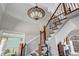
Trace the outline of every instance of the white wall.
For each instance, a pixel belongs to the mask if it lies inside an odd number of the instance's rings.
[[[0,20],[1,20],[3,9],[2,11],[2,7],[0,3]]]
[[[48,41],[50,54],[52,56],[57,56],[58,55],[58,51],[57,50],[55,37],[51,37]],[[51,43],[51,44],[50,45],[50,43]]]
[[[76,25],[76,29],[79,29],[79,14],[76,18],[75,16],[71,21]]]
[[[8,4],[4,3],[0,3],[0,20],[1,20],[4,10],[5,12],[6,6]]]
[[[63,41],[70,32],[74,29],[75,29],[75,25],[70,21],[68,21],[58,33],[56,33],[55,37],[56,43],[57,45],[60,41],[64,42]]]

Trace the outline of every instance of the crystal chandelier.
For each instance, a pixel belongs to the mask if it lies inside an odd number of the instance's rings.
[[[39,8],[36,4],[36,6],[29,9],[27,13],[30,18],[37,20],[43,18],[45,15],[45,11],[41,8]]]

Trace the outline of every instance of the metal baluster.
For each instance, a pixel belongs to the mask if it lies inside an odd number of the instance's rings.
[[[51,30],[51,20],[49,23],[49,27]]]
[[[58,12],[57,14],[58,9],[55,14],[57,16],[58,16]]]
[[[69,10],[69,6],[68,3],[65,4],[67,12],[67,14]]]
[[[78,9],[79,7],[79,3],[77,3]]]
[[[71,2],[70,5],[71,11],[73,11],[73,6]]]
[[[63,3],[62,6],[63,6],[64,14],[65,16],[67,14],[67,10],[66,3]]]
[[[77,3],[75,3],[77,9],[78,8],[79,8]]]
[[[54,19],[51,20],[52,25],[51,28],[54,27],[53,22]]]
[[[71,3],[69,3],[71,10],[72,12],[74,9],[73,4]]]
[[[76,10],[76,8],[77,8],[74,2],[73,4]]]
[[[69,3],[67,3],[67,12],[70,13],[72,9]]]
[[[67,3],[65,3],[66,13],[68,9]]]
[[[61,14],[64,12],[63,5],[61,5],[59,10],[61,11],[59,11],[60,13]],[[61,21],[62,17],[62,16],[60,14],[59,18]]]
[[[56,14],[57,12],[57,18],[60,13],[59,12],[59,7],[57,11]]]
[[[53,21],[54,27],[51,29],[56,30],[57,28],[56,17]]]
[[[63,15],[62,16],[61,20],[62,19],[63,19],[65,15],[64,16],[64,12],[62,12],[63,13],[59,16]],[[63,7],[62,5],[61,7]],[[65,4],[65,6],[66,6],[66,5]]]
[[[56,18],[57,25],[59,25],[58,21],[59,21],[58,17],[60,16],[60,7],[59,7],[57,12],[58,16]]]
[[[61,13],[63,13],[62,7],[61,5],[60,12]],[[59,19],[62,19],[62,16],[60,14]]]
[[[71,3],[68,3],[68,12],[71,12],[72,8],[73,7],[69,4]]]
[[[64,12],[63,5],[61,5],[61,12],[63,13]],[[66,8],[66,5],[65,6]]]
[[[64,13],[64,11],[63,6],[61,6],[60,12],[63,13]],[[60,15],[59,19],[60,17],[60,21],[62,19],[62,15]],[[64,15],[65,15],[66,14],[64,14]]]
[[[73,11],[74,10],[76,9],[74,5],[74,3],[71,3],[73,7]]]
[[[63,7],[61,4],[60,9],[60,13],[63,13],[64,12]]]
[[[59,21],[59,25],[61,25],[62,24],[60,18],[58,16]]]
[[[60,8],[60,6],[57,12],[59,16],[56,17],[57,26],[58,25],[60,25],[60,21],[59,17],[61,13],[59,12],[61,11]]]

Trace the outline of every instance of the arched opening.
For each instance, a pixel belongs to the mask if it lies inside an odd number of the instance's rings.
[[[71,55],[79,55],[79,29],[78,29],[71,31],[68,35],[69,39],[68,37],[70,43],[71,53]]]

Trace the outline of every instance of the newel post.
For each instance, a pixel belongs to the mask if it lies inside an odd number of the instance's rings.
[[[41,52],[42,46],[41,47],[42,43],[42,31],[40,31],[40,39],[39,50],[39,56],[41,56]]]
[[[44,26],[44,44],[46,44],[46,41],[45,43],[46,39],[46,26]]]
[[[42,44],[42,31],[40,31],[40,44]]]

